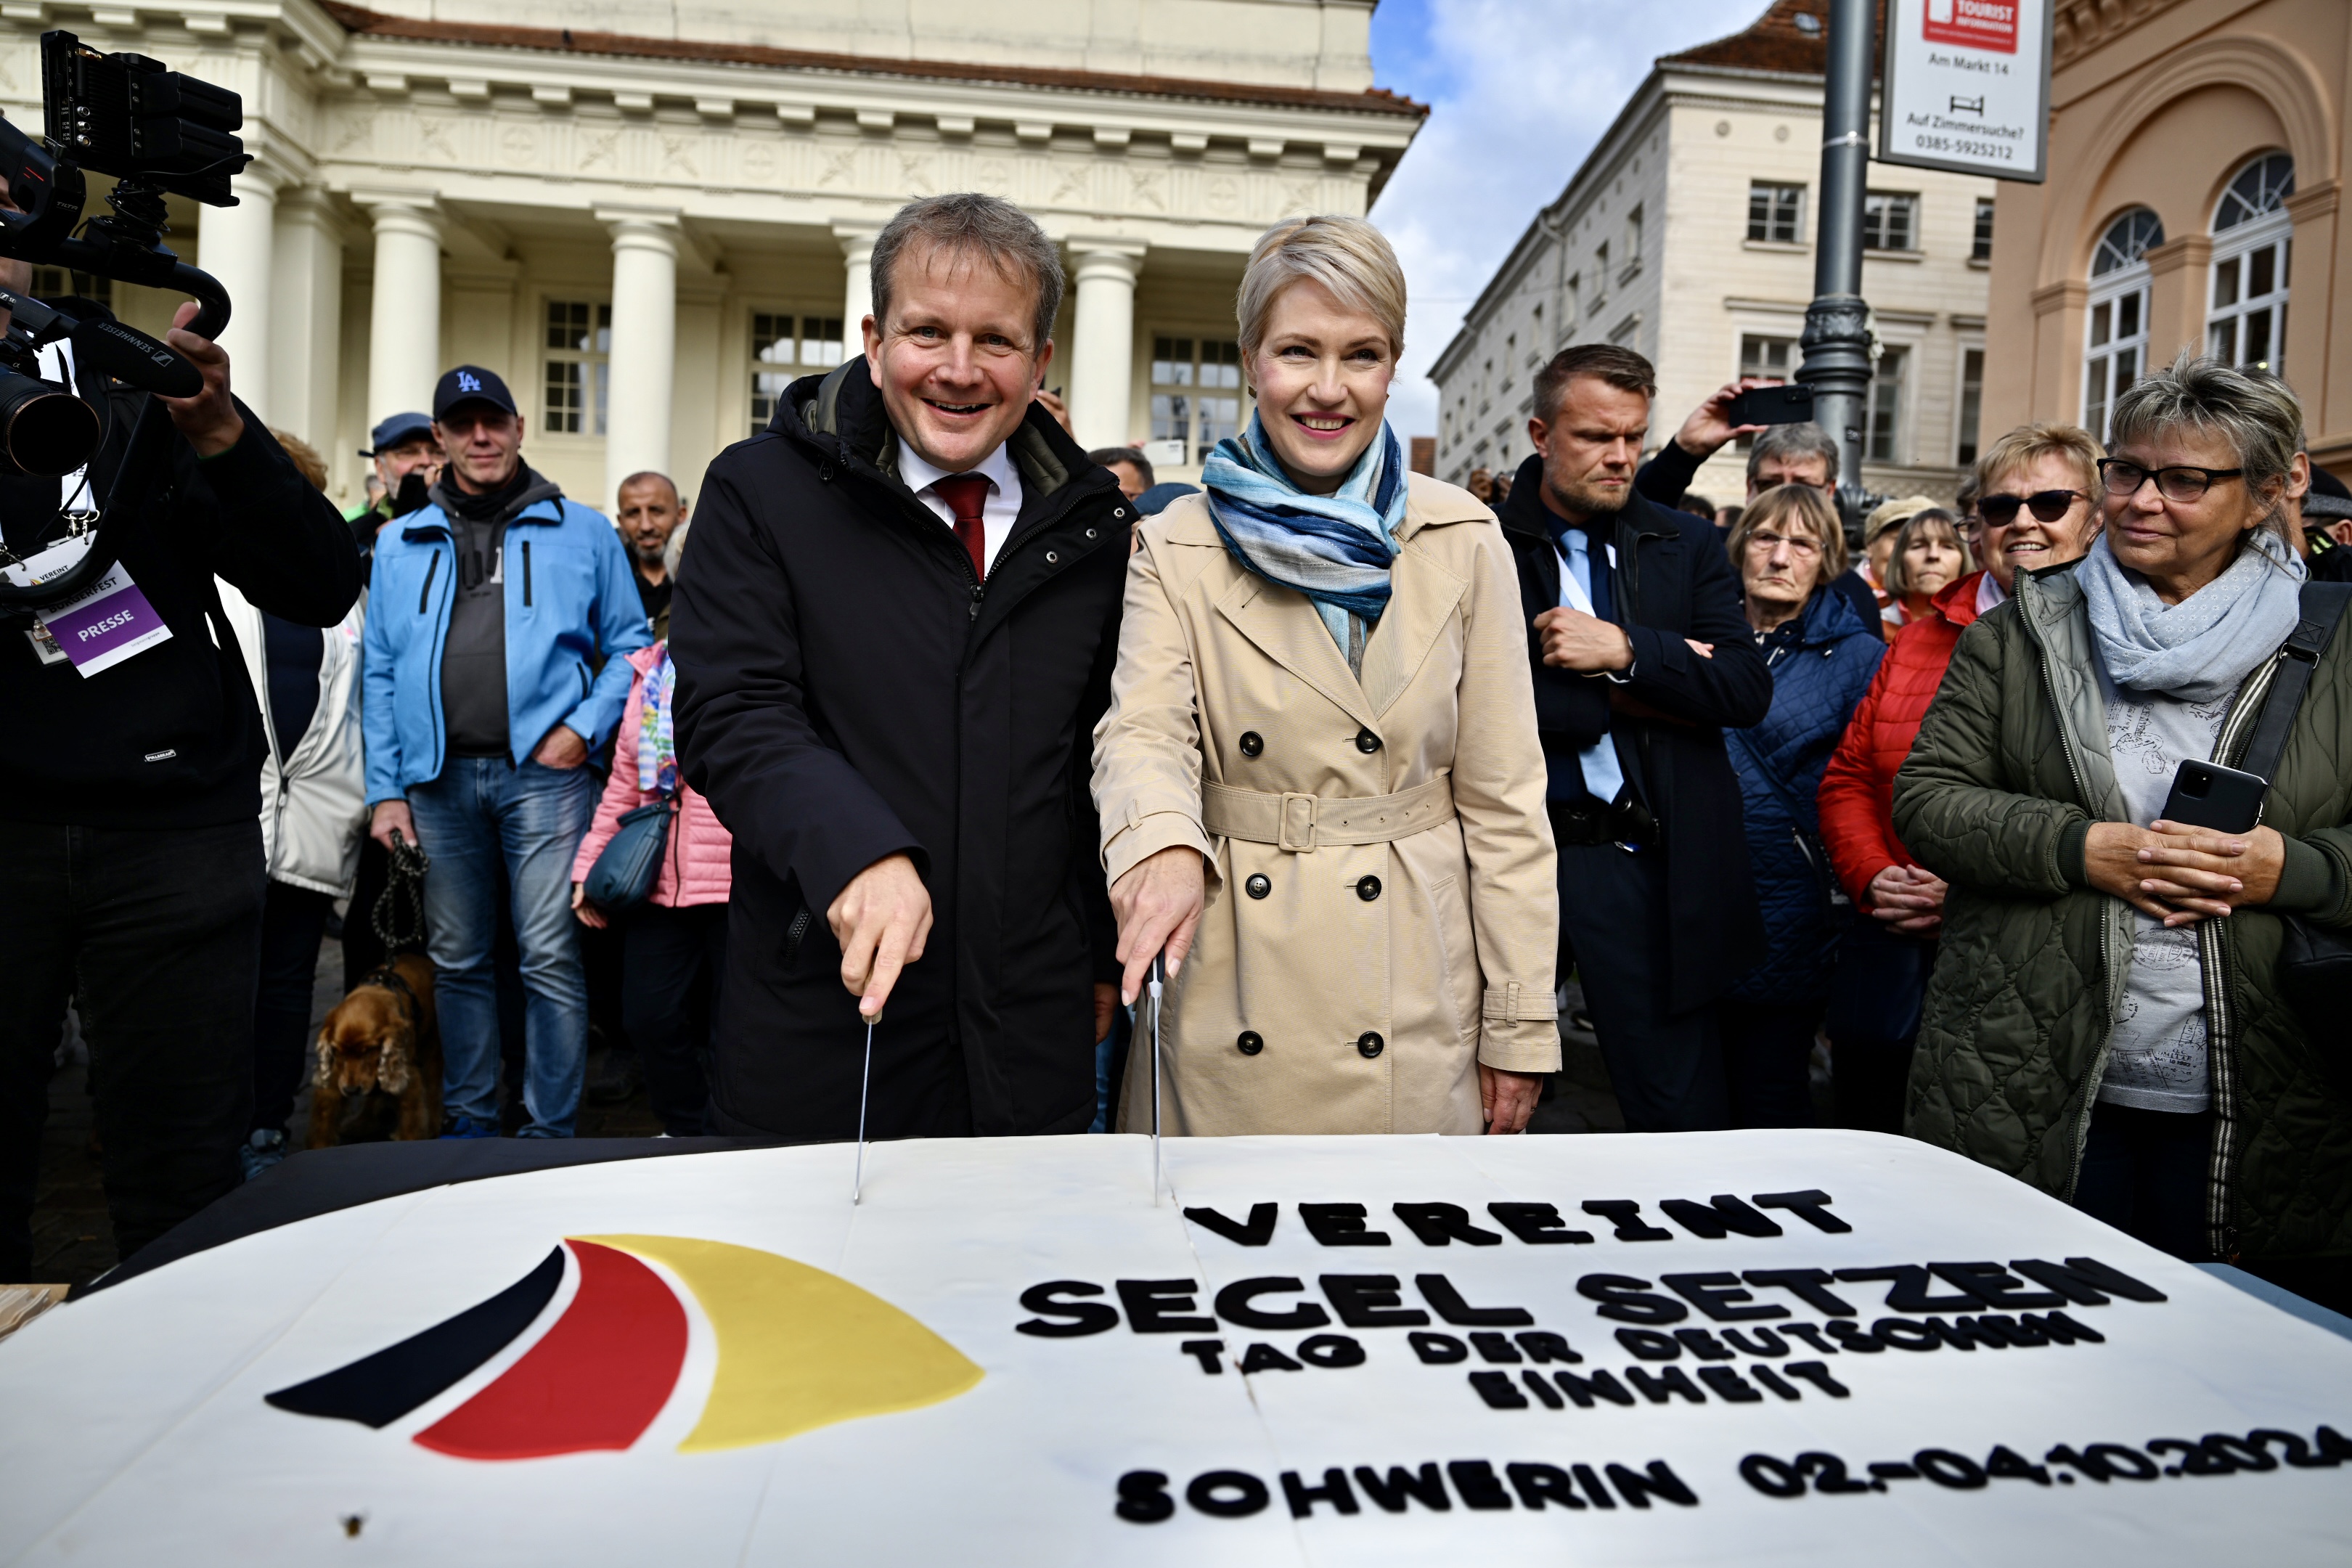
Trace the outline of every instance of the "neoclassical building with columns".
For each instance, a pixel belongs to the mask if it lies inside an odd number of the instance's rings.
[[[243,94],[251,166],[233,181],[239,205],[204,209],[174,198],[171,245],[227,284],[236,306],[224,340],[247,404],[328,456],[337,500],[358,501],[368,427],[385,414],[425,405],[442,370],[469,361],[504,375],[529,421],[525,455],[576,499],[609,509],[617,479],[640,468],[671,472],[690,493],[715,453],[764,426],[784,385],[857,352],[873,237],[900,204],[916,195],[975,188],[1015,200],[1061,245],[1071,284],[1046,384],[1067,397],[1078,439],[1089,446],[1148,443],[1156,461],[1181,476],[1245,416],[1232,301],[1248,250],[1265,226],[1289,214],[1365,212],[1422,122],[1421,107],[1372,87],[1367,37],[1373,0],[520,0],[491,20],[456,0],[389,0],[386,11],[315,0],[64,5],[0,0],[0,110],[28,129],[40,125],[37,35],[64,26],[96,48],[135,51]],[[125,321],[161,331],[175,300],[116,283],[104,291]]]

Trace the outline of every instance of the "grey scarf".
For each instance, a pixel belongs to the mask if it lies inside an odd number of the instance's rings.
[[[2198,703],[2214,701],[2235,691],[2252,671],[2277,650],[2298,623],[2300,587],[2307,573],[2290,547],[2269,529],[2257,529],[2223,574],[2175,605],[2165,605],[2144,578],[2117,563],[2103,532],[2077,569],[2094,637],[2111,679],[2119,687]]]

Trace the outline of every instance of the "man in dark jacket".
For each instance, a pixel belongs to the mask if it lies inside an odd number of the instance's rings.
[[[82,395],[110,406],[111,433],[81,481],[20,478],[0,481],[0,561],[33,563],[61,548],[85,508],[112,510],[106,535],[117,563],[101,603],[0,616],[0,710],[9,714],[11,742],[0,751],[0,1282],[34,1277],[29,1226],[50,1077],[68,1002],[76,1003],[91,1057],[96,1121],[117,1250],[124,1258],[239,1183],[237,1148],[251,1123],[252,1036],[265,882],[258,775],[267,743],[243,657],[221,608],[215,574],[265,612],[309,627],[336,625],[356,599],[361,583],[352,533],[251,412],[231,397],[227,355],[184,329],[196,309],[187,304],[168,340],[204,374],[198,396],[160,400],[151,419],[169,422],[142,468],[125,467],[126,437],[148,398],[84,369]],[[25,585],[68,563],[51,553],[52,571],[12,565],[9,581]],[[0,261],[0,284],[25,289],[26,263]]]
[[[1092,724],[1108,705],[1133,506],[1033,398],[1047,364],[1063,279],[1054,247],[1018,209],[992,197],[960,194],[911,203],[877,237],[864,357],[788,388],[769,431],[720,455],[706,477],[695,530],[696,571],[681,576],[673,610],[677,733],[685,771],[734,835],[734,900],[713,1078],[714,1131],[845,1138],[857,1131],[863,1046],[874,1019],[870,1134],[889,1136],[1079,1132],[1096,1115],[1093,1047],[1108,1019],[1118,967],[1088,784]]]
[[[1656,505],[1634,491],[1635,467],[1647,432],[1655,374],[1642,355],[1608,344],[1564,349],[1538,376],[1530,436],[1538,452],[1522,466],[1500,514],[1518,564],[1560,868],[1562,973],[1574,963],[1630,1130],[1689,1131],[1727,1125],[1726,1088],[1713,1004],[1763,952],[1763,933],[1743,840],[1740,797],[1720,731],[1758,723],[1770,706],[1771,681],[1742,611],[1739,587],[1712,525]]]

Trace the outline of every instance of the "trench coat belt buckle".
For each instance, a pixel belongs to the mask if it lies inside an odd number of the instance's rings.
[[[1393,795],[1370,797],[1325,797],[1303,792],[1273,793],[1245,790],[1206,782],[1202,785],[1202,826],[1209,835],[1276,846],[1286,853],[1307,853],[1323,845],[1344,847],[1391,842],[1453,819],[1456,816],[1449,774],[1442,773],[1422,784]]]

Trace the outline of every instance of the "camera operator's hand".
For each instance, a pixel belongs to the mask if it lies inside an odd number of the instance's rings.
[[[163,340],[196,367],[204,379],[204,390],[192,398],[161,398],[176,427],[201,458],[212,458],[233,447],[243,436],[245,425],[229,394],[229,356],[214,342],[184,329],[201,309],[195,300],[184,302],[175,314],[173,326]]]
[[[389,853],[393,846],[392,835],[397,830],[408,844],[415,846],[419,842],[409,806],[404,800],[386,800],[378,803],[373,811],[369,835]]]

